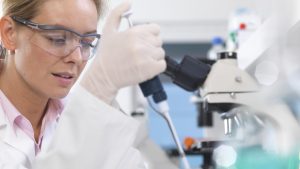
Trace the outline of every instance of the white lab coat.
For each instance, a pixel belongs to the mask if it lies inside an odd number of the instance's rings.
[[[34,144],[21,138],[27,136],[22,132],[20,132],[17,140],[11,125],[7,125],[8,121],[4,117],[4,113],[0,113],[0,169],[25,169],[29,168],[38,169],[123,169],[144,169],[145,167],[143,160],[139,152],[133,146],[137,134],[138,124],[135,120],[116,109],[104,103],[85,90],[85,89],[79,86],[74,92],[70,98],[61,116],[53,139],[40,153],[34,160],[24,154],[34,153],[33,149],[24,150],[26,144]],[[10,165],[4,165],[6,159]],[[10,156],[13,156],[14,162],[12,162]]]
[[[34,159],[30,157],[35,157],[34,143],[35,142],[31,141],[25,133],[20,131],[19,129],[15,135],[15,132],[11,125],[9,125],[9,123],[5,115],[4,114],[3,109],[0,109],[0,169],[13,169],[30,168],[32,163]],[[18,139],[17,137],[16,135],[18,135]]]
[[[35,144],[33,139],[29,136],[19,129],[14,129],[9,122],[5,114],[2,106],[0,106],[0,169],[13,169],[30,168],[35,158]],[[42,151],[47,147],[52,139],[55,129],[57,123],[54,121],[48,124],[44,130]]]
[[[133,147],[139,124],[137,121],[118,110],[106,104],[89,93],[83,88],[79,86],[72,95],[66,106],[64,111],[61,116],[53,141],[49,146],[47,150],[40,153],[36,159],[33,169],[144,169],[145,167],[143,160],[138,150]]]

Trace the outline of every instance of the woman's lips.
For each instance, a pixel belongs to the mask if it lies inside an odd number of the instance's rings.
[[[61,73],[52,73],[52,74],[58,82],[60,86],[67,87],[68,87],[72,84],[73,84],[74,79],[75,75],[71,73],[63,72]]]

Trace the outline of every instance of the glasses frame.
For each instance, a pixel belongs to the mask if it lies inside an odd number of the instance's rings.
[[[96,33],[82,34],[79,33],[75,31],[62,26],[51,25],[41,24],[35,23],[29,20],[24,19],[16,16],[11,16],[12,19],[18,23],[22,24],[32,29],[37,30],[62,30],[67,31],[73,33],[78,36],[82,38],[89,37],[93,36],[97,38],[97,42],[95,46],[92,46],[93,54],[85,60],[88,60],[93,57],[98,46],[101,35]]]

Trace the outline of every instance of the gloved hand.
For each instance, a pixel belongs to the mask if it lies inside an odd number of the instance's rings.
[[[104,26],[102,35],[96,56],[83,77],[80,85],[87,89],[90,92],[110,105],[119,89],[126,86],[134,85],[147,80],[162,72],[166,69],[166,63],[164,59],[165,53],[162,47],[162,41],[160,37],[160,27],[155,24],[147,24],[135,26],[123,31],[118,31],[122,15],[122,14],[129,10],[130,6],[130,2],[125,2],[113,9]]]

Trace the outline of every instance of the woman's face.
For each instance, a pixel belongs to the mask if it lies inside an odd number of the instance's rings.
[[[42,96],[49,98],[61,98],[67,95],[69,91],[86,65],[86,61],[82,60],[81,51],[80,47],[78,47],[70,54],[64,57],[59,57],[52,54],[32,42],[32,37],[40,33],[39,31],[34,31],[26,26],[18,25],[17,42],[17,46],[15,51],[14,62],[17,74],[19,74],[22,82],[32,90]],[[96,33],[97,25],[97,10],[93,0],[48,0],[40,8],[37,16],[31,19],[31,21],[36,23],[50,25],[62,26],[82,34],[92,33]]]

